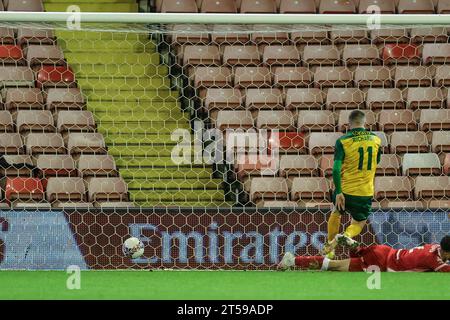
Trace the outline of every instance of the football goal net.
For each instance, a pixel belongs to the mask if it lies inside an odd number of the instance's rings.
[[[366,114],[366,128],[380,139],[380,158],[363,148],[357,167],[369,178],[366,188],[375,190],[368,225],[359,240],[365,244],[382,243],[397,247],[409,247],[437,241],[450,232],[448,216],[450,202],[450,65],[449,16],[441,15],[299,15],[141,14],[73,13],[22,13],[0,12],[0,146],[1,154],[0,269],[62,269],[72,264],[99,269],[132,268],[274,269],[284,251],[317,255],[327,236],[327,218],[333,207],[334,186],[332,172],[336,141],[349,134],[349,114],[358,108]],[[129,236],[139,237],[145,244],[145,255],[135,261],[123,256],[121,244]]]

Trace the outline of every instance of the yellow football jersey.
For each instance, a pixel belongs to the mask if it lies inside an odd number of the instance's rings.
[[[335,154],[334,160],[342,160],[341,180],[343,194],[358,196],[373,196],[374,192],[374,180],[377,164],[379,163],[381,154],[381,139],[373,133],[362,128],[357,128],[352,130],[337,140]]]

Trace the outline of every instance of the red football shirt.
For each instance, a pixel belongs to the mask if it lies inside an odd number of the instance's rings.
[[[422,246],[409,249],[392,250],[389,254],[387,261],[387,271],[399,271],[422,272],[430,271],[443,272],[450,272],[450,266],[443,261],[440,255],[440,246],[437,244],[429,244]]]

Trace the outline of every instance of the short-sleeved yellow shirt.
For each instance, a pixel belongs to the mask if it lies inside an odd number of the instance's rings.
[[[358,196],[374,196],[374,179],[377,165],[380,159],[381,143],[381,139],[375,134],[362,128],[357,128],[352,130],[337,140],[334,159],[342,161],[341,180],[343,194]]]

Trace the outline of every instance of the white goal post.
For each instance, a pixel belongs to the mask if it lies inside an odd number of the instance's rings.
[[[328,14],[324,15],[314,14],[247,14],[243,15],[239,14],[169,13],[106,13],[84,12],[6,12],[0,12],[0,21],[5,22],[36,22],[45,23],[56,22],[63,23],[73,18],[74,14],[78,16],[81,22],[92,23],[126,23],[149,24],[280,24],[284,25],[291,24],[361,25],[365,25],[375,15],[371,14],[360,14],[356,15],[342,14]],[[383,25],[450,25],[450,15],[446,14],[433,15],[427,14],[404,14],[400,15],[396,14],[375,14],[378,18],[378,22]]]

